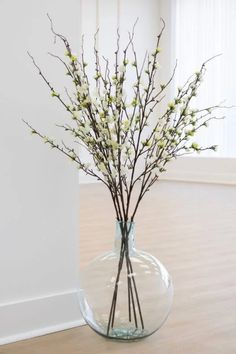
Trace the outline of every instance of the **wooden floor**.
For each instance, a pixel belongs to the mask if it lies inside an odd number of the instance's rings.
[[[93,354],[119,353],[158,354],[236,354],[236,187],[215,185],[165,182],[160,182],[152,190],[143,202],[136,220],[137,236],[137,248],[149,251],[164,263],[173,277],[175,292],[173,309],[167,322],[159,332],[148,338],[139,342],[127,343],[117,343],[104,339],[93,332],[86,326],[0,347],[0,354]],[[109,197],[101,185],[90,185],[81,187],[81,232],[80,236],[81,266],[85,265],[90,259],[113,246],[114,228],[114,217]]]

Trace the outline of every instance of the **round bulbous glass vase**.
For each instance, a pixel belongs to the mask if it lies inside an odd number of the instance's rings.
[[[87,324],[95,331],[99,334],[108,338],[127,341],[134,340],[146,337],[157,331],[163,324],[167,318],[170,311],[173,297],[173,288],[171,279],[165,267],[153,256],[145,252],[137,250],[134,245],[134,222],[116,222],[116,229],[115,246],[113,250],[98,257],[88,265],[81,275],[79,298],[80,306],[82,314]]]

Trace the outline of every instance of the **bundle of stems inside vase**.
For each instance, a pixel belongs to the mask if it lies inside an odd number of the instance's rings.
[[[132,320],[137,330],[139,327],[144,331],[144,323],[138,291],[136,283],[135,274],[133,270],[132,262],[130,257],[129,246],[129,239],[133,230],[132,223],[128,222],[119,222],[118,225],[121,236],[121,244],[117,275],[116,274],[115,285],[114,290],[112,298],[112,302],[109,314],[107,329],[107,335],[109,335],[109,330],[114,328],[114,324],[118,293],[120,278],[123,267],[124,262],[125,262],[127,278],[127,286],[128,308],[128,319],[131,324]]]
[[[201,146],[192,139],[197,132],[207,126],[211,120],[224,118],[216,116],[215,109],[222,108],[221,104],[198,109],[192,106],[192,102],[196,96],[206,70],[206,64],[210,59],[203,63],[198,71],[193,74],[182,86],[177,88],[173,98],[164,109],[158,109],[165,96],[167,90],[174,77],[176,65],[166,82],[160,82],[160,70],[159,57],[161,52],[160,42],[166,24],[162,19],[160,32],[157,36],[155,46],[152,52],[145,52],[141,59],[135,49],[135,25],[132,32],[128,34],[127,46],[120,48],[120,35],[118,29],[114,62],[111,62],[100,53],[97,46],[99,31],[94,35],[94,57],[95,71],[92,76],[88,74],[88,65],[83,45],[85,39],[83,36],[81,50],[78,55],[72,52],[71,47],[66,37],[56,32],[49,16],[52,34],[65,45],[65,57],[60,57],[54,54],[49,54],[64,67],[66,76],[72,81],[74,89],[70,92],[67,88],[64,93],[59,93],[50,82],[36,62],[33,56],[29,54],[40,76],[45,82],[54,98],[60,103],[67,113],[65,124],[56,125],[63,130],[72,138],[69,146],[62,141],[58,141],[40,132],[29,123],[25,122],[30,128],[32,133],[38,136],[52,148],[59,151],[75,163],[79,169],[103,183],[108,188],[115,209],[116,217],[121,226],[122,240],[116,278],[107,327],[107,335],[115,325],[115,314],[118,298],[119,280],[122,269],[126,266],[127,276],[128,317],[130,322],[134,321],[135,326],[144,329],[144,320],[142,316],[141,305],[129,250],[129,223],[133,222],[140,203],[147,192],[158,179],[161,173],[166,172],[166,164],[179,156],[209,150],[215,150],[216,146]],[[87,150],[93,162],[84,161],[80,152],[81,148]],[[128,75],[129,71],[135,77],[134,82],[130,82]],[[136,186],[139,194],[133,192]]]

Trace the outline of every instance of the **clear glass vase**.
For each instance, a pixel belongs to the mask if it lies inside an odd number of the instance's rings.
[[[124,340],[132,340],[142,338],[150,335],[159,329],[163,324],[167,318],[171,307],[173,295],[173,289],[171,279],[165,267],[153,256],[145,252],[135,249],[134,240],[135,224],[130,222],[116,222],[116,229],[115,246],[113,250],[98,257],[88,265],[81,276],[79,299],[82,314],[86,322],[94,331],[108,338]]]

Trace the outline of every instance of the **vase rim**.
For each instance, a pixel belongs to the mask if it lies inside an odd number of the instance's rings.
[[[128,221],[121,220],[117,220],[116,218],[116,223],[119,224],[124,224],[125,223],[129,225],[132,224],[130,225],[135,225],[135,221],[127,220]]]

